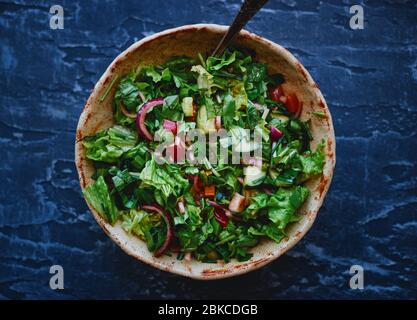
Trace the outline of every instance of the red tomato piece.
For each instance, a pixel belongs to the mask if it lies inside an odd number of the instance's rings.
[[[295,114],[298,113],[298,112],[300,108],[300,103],[297,97],[294,93],[287,95],[286,98],[286,106],[288,111]]]
[[[284,96],[284,92],[282,86],[279,85],[275,87],[269,87],[268,92],[269,90],[270,99],[274,101],[280,101],[281,96]]]

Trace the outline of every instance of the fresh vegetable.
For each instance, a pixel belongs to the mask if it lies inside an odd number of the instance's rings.
[[[204,187],[204,196],[208,198],[213,198],[215,195],[215,186],[213,185],[209,185]]]
[[[247,186],[252,186],[250,187],[256,186],[262,183],[266,176],[266,172],[262,170],[263,169],[258,166],[248,166],[244,168],[244,176],[245,174],[244,181],[244,185]]]
[[[165,239],[162,245],[154,252],[154,256],[157,257],[161,256],[168,248],[173,238],[173,233],[174,235],[173,228],[171,218],[171,216],[165,211],[157,205],[153,204],[154,205],[146,205],[142,206],[142,209],[148,211],[152,211],[156,212],[161,215],[165,222],[166,226],[166,234]]]
[[[175,135],[177,134],[177,126],[176,122],[166,119],[164,119],[163,122],[163,128],[171,132]]]
[[[269,93],[271,100],[279,102],[280,100],[281,102],[280,98],[284,96],[284,92],[282,88],[283,87],[279,85],[277,86],[271,86],[269,89]]]
[[[238,193],[236,191],[233,195],[229,205],[229,210],[235,212],[242,212],[245,206],[246,202],[246,198]]]
[[[270,137],[271,141],[275,141],[279,139],[283,136],[283,134],[280,130],[273,126],[271,126],[270,129]]]
[[[186,117],[192,117],[194,113],[193,97],[184,97],[182,101],[182,109]]]
[[[279,74],[269,74],[267,65],[238,50],[227,49],[222,56],[204,58],[200,55],[194,59],[182,56],[172,57],[161,65],[144,65],[119,78],[113,79],[111,85],[115,91],[113,101],[114,125],[82,140],[86,156],[95,166],[94,181],[82,191],[86,199],[102,218],[113,224],[120,220],[125,231],[142,239],[156,258],[164,254],[176,253],[179,259],[195,259],[207,262],[238,260],[242,262],[251,258],[251,250],[264,238],[279,242],[285,237],[287,226],[299,219],[297,212],[307,198],[310,191],[302,184],[309,179],[316,179],[322,174],[325,161],[324,142],[314,141],[317,146],[313,151],[309,146],[312,139],[308,122],[302,121],[298,118],[302,110],[302,103],[295,92],[290,93],[283,90],[284,77]],[[212,145],[206,142],[191,142],[180,138],[195,128],[206,136],[213,132],[227,130],[228,136],[218,139],[228,156],[234,151],[245,153],[233,164],[220,153],[214,154],[218,162],[209,162],[212,149],[200,162],[194,163],[199,151]],[[154,150],[160,145],[153,137],[157,135],[175,152],[165,161],[159,162]],[[185,152],[191,157],[182,159]],[[114,91],[108,88],[106,95]]]
[[[287,110],[292,113],[295,114],[297,114],[300,110],[301,106],[300,102],[297,97],[296,94],[293,93],[287,96],[286,97],[286,102]]]
[[[136,119],[136,126],[138,131],[143,137],[149,141],[153,141],[153,136],[148,130],[145,124],[145,120],[147,113],[151,111],[155,106],[161,105],[165,102],[163,98],[157,98],[155,99],[149,100],[149,101],[145,103],[138,113]]]
[[[209,119],[208,116],[207,109],[205,105],[202,105],[198,111],[197,120],[197,128],[201,129],[204,133],[208,133],[216,130],[215,122],[214,118]]]
[[[110,195],[109,189],[105,182],[103,177],[101,175],[94,184],[90,185],[82,191],[87,200],[94,209],[104,218],[105,218],[112,224],[117,220],[118,212],[115,205],[114,200]]]

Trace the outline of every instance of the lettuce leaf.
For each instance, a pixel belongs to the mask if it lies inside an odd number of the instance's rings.
[[[86,157],[92,160],[110,163],[116,162],[123,154],[133,148],[137,142],[137,136],[136,132],[122,126],[116,125],[113,127],[99,132],[95,135],[84,138],[83,144],[86,149]]]
[[[198,73],[197,84],[199,89],[204,91],[208,93],[206,94],[211,94],[211,89],[213,85],[213,77],[203,66],[199,65],[196,65],[191,68],[192,73],[193,72],[194,72]]]
[[[248,231],[248,233],[256,236],[266,236],[278,243],[285,237],[285,233],[278,229],[276,225],[272,223],[263,225],[260,224],[256,226],[258,227],[250,227]]]
[[[147,185],[153,187],[158,190],[160,190],[165,198],[166,199],[172,194],[178,196],[184,188],[186,188],[189,184],[188,180],[184,178],[178,166],[166,164],[159,166],[155,160],[153,156],[152,159],[147,162],[144,168],[141,172],[139,177],[142,182]]]
[[[235,114],[236,116],[236,107],[235,102],[233,98],[230,94],[227,94],[224,98],[224,102],[222,110],[222,121],[225,128],[228,129],[233,125]]]
[[[206,62],[207,70],[211,71],[213,70],[217,71],[224,67],[229,65],[233,63],[235,61],[236,57],[236,52],[233,52],[233,53],[229,55],[227,51],[219,58],[217,58],[212,56],[208,58]]]
[[[158,214],[148,212],[141,210],[130,209],[130,211],[122,216],[123,221],[122,223],[122,227],[126,232],[135,234],[142,239],[146,241],[148,249],[152,252],[156,250],[163,242],[165,238],[166,231],[165,224],[161,222],[161,216]]]
[[[247,218],[250,218],[255,216],[258,211],[266,207],[269,199],[269,196],[264,193],[260,192],[250,197],[250,202],[249,206],[245,208],[244,212],[242,212],[242,215]]]
[[[115,205],[114,200],[111,196],[107,185],[104,180],[104,179],[101,175],[94,184],[92,184],[83,189],[83,193],[86,199],[91,206],[105,219],[112,224],[114,224],[118,217],[118,211]]]
[[[247,107],[248,103],[248,98],[247,94],[245,90],[244,83],[242,82],[236,82],[231,91],[232,95],[234,99],[236,108],[237,110],[244,109]]]
[[[271,221],[276,224],[279,229],[283,230],[289,222],[294,221],[293,219],[297,219],[294,215],[299,207],[301,206],[308,196],[309,192],[308,188],[301,186],[297,186],[292,188],[281,188],[275,193],[271,196],[267,203],[268,209],[268,216]]]
[[[299,158],[304,176],[305,180],[313,176],[322,174],[325,161],[324,146],[324,141],[317,146],[315,153],[309,151],[305,153],[301,156]]]
[[[144,166],[149,159],[150,158],[150,154],[145,142],[141,142],[134,147],[127,151],[123,154],[122,158],[126,164],[130,167],[135,170],[142,170]]]
[[[126,108],[130,111],[135,112],[137,107],[140,102],[138,98],[139,90],[135,84],[136,72],[131,72],[120,81],[118,88],[115,94],[115,99],[122,102]]]

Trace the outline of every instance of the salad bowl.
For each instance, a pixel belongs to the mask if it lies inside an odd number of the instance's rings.
[[[149,251],[145,242],[137,237],[126,232],[119,221],[110,225],[87,200],[87,203],[95,219],[107,235],[129,255],[156,268],[191,278],[204,280],[224,278],[239,275],[259,268],[273,261],[290,249],[306,234],[314,222],[330,185],[335,164],[335,138],[331,115],[320,89],[303,65],[288,51],[279,45],[252,33],[242,30],[234,40],[234,45],[255,53],[257,61],[267,64],[269,74],[280,73],[285,77],[284,90],[295,92],[302,104],[299,117],[303,122],[309,120],[312,139],[311,148],[315,149],[319,143],[323,143],[324,163],[322,175],[309,180],[304,184],[310,191],[309,196],[298,211],[300,219],[286,228],[286,237],[278,243],[264,239],[250,250],[252,255],[249,260],[240,262],[235,259],[225,262],[220,260],[215,263],[207,263],[192,259],[179,260],[173,255],[163,255],[157,257]],[[135,43],[115,58],[96,84],[80,116],[76,133],[75,160],[81,187],[84,191],[92,182],[95,169],[94,164],[86,155],[86,149],[82,142],[84,138],[92,135],[103,129],[111,127],[114,123],[112,103],[116,88],[115,83],[139,65],[160,65],[173,56],[186,56],[197,58],[200,52],[211,53],[228,27],[210,24],[197,24],[184,26],[164,31],[145,38]]]

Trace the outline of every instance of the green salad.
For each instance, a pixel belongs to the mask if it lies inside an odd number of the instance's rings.
[[[244,50],[227,49],[221,57],[172,57],[161,65],[141,66],[111,83],[102,99],[103,101],[116,85],[113,101],[114,126],[82,139],[86,155],[95,165],[94,182],[83,190],[86,200],[111,225],[119,221],[125,231],[145,241],[149,250],[157,257],[164,255],[176,255],[177,259],[195,259],[205,262],[229,261],[234,258],[243,262],[251,257],[250,249],[254,247],[263,239],[269,238],[278,243],[285,237],[287,225],[300,220],[297,211],[309,195],[309,190],[303,185],[305,181],[322,174],[325,159],[322,142],[314,151],[310,149],[311,135],[308,122],[299,121],[302,105],[295,92],[284,92],[282,84],[286,81],[282,74],[268,74],[268,65],[258,62]],[[212,141],[192,141],[187,138],[192,131],[204,137],[221,130],[227,133],[213,149]],[[231,163],[230,156],[235,152],[251,156],[242,156],[238,162]],[[166,147],[166,155],[157,152],[162,142]],[[208,149],[215,150],[221,147],[225,153],[202,152]]]

